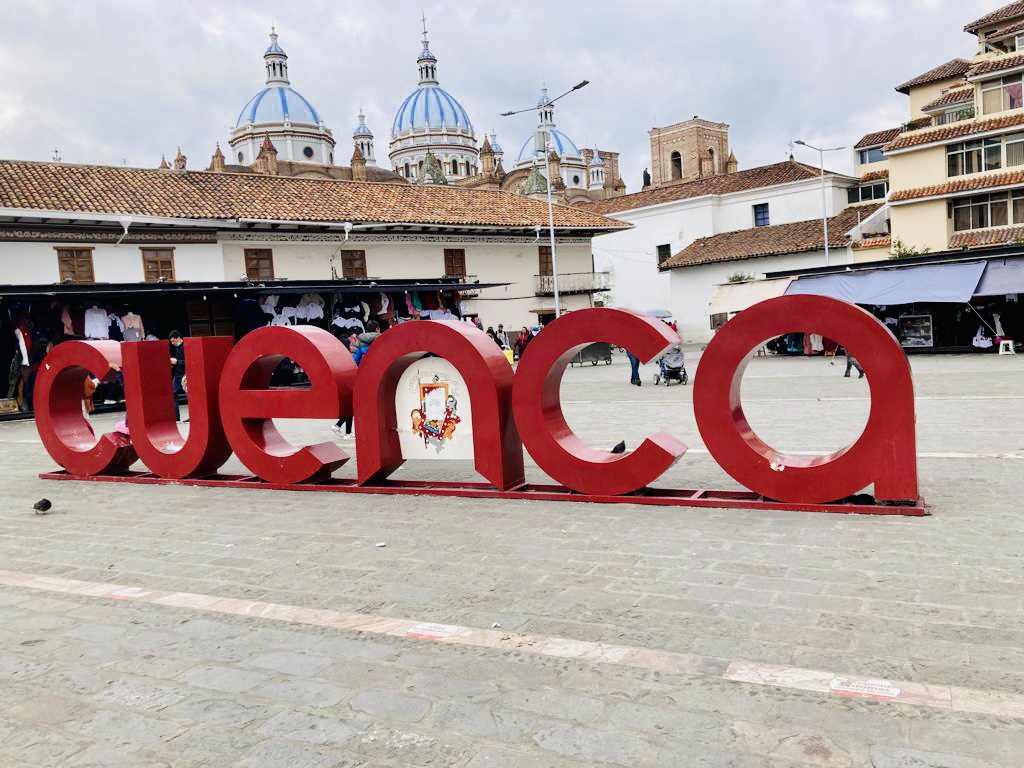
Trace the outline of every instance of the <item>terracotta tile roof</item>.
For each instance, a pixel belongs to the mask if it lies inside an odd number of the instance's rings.
[[[890,235],[885,236],[873,237],[854,242],[851,246],[856,250],[861,250],[881,248],[891,249],[892,239]]]
[[[870,182],[889,178],[889,170],[885,169],[882,170],[874,171],[864,174],[860,179],[861,182]]]
[[[493,190],[464,189],[452,186],[408,185],[197,171],[181,172],[131,168],[0,160],[0,208],[40,209],[192,219],[248,219],[305,222],[352,222],[525,227],[548,226],[547,204],[515,194]],[[572,207],[559,205],[555,207],[555,224],[562,227],[598,230],[622,229],[624,224]]]
[[[949,249],[966,248],[1024,242],[1024,227],[1017,226],[962,232],[955,233],[949,240]]]
[[[933,129],[901,134],[898,138],[886,146],[886,152],[890,152],[924,144],[946,141],[1024,124],[1024,111],[1013,114],[986,120],[957,122],[935,127]]]
[[[928,111],[961,104],[969,102],[973,102],[974,94],[974,88],[969,86],[953,88],[922,107],[921,111]]]
[[[890,197],[890,202],[897,202],[986,189],[1024,183],[1024,169],[971,178],[964,177],[940,184],[903,190],[892,193]]]
[[[594,213],[607,214],[708,195],[725,194],[749,190],[819,177],[821,172],[818,168],[791,160],[754,168],[729,174],[718,175],[647,190],[602,201],[582,202],[578,206]],[[835,174],[827,169],[826,174]]]
[[[980,28],[1003,21],[1011,19],[1024,14],[1024,2],[1014,2],[1008,4],[965,25],[964,31],[971,33],[976,33]]]
[[[854,149],[858,149],[885,144],[898,136],[901,131],[901,127],[897,127],[868,134],[863,137],[854,145]]]
[[[1005,27],[1001,27],[991,33],[986,35],[986,39],[991,40],[997,40],[1017,34],[1024,31],[1024,21],[1017,21],[1019,22],[1012,23]]]
[[[967,77],[973,77],[1001,71],[1024,65],[1024,53],[1016,52],[990,59],[984,60],[973,66],[967,73]]]
[[[966,59],[955,58],[909,80],[896,87],[895,91],[907,94],[913,88],[948,79],[962,77],[970,69],[971,65]]]
[[[824,247],[822,219],[811,220],[723,233],[697,240],[665,261],[663,268],[668,269],[817,250]],[[846,233],[881,206],[880,202],[872,205],[849,208],[829,220],[829,247],[845,247],[850,243]]]

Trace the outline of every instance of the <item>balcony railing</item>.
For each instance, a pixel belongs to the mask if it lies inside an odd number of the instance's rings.
[[[461,283],[480,283],[478,275],[454,275],[446,274],[444,278],[457,280]],[[464,299],[469,299],[478,297],[480,293],[480,288],[468,288],[460,291],[460,296]]]
[[[610,290],[610,272],[586,272],[584,273],[559,273],[558,278],[558,286],[560,295],[579,294],[586,294]],[[535,296],[554,296],[554,275],[536,275],[535,280]]]

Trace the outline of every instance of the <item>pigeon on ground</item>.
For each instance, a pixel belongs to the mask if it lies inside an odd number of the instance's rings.
[[[624,441],[621,441],[611,449],[611,454],[621,454],[625,453],[626,449],[626,445]]]
[[[50,510],[52,506],[51,502],[48,499],[44,498],[35,503],[33,506],[36,515],[46,514]]]

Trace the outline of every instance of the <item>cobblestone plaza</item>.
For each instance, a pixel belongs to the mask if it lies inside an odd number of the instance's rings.
[[[350,766],[678,766],[704,768],[1012,768],[1024,764],[1024,526],[1017,501],[1024,456],[1023,357],[914,356],[920,485],[931,516],[916,518],[371,495],[41,481],[36,475],[54,468],[30,421],[0,423],[3,501],[0,520],[0,757],[1,766],[287,766],[291,768]],[[653,366],[644,367],[643,388],[630,387],[627,361],[618,355],[612,365],[568,370],[562,398],[571,425],[588,444],[606,449],[624,439],[630,449],[655,428],[668,429],[691,449],[659,483],[668,487],[734,487],[703,448],[693,417],[690,386],[653,386]],[[746,371],[743,402],[754,428],[774,446],[795,451],[833,450],[855,439],[869,412],[867,382],[844,376],[841,360],[756,358]],[[468,462],[417,462],[402,467],[401,478],[473,478]],[[297,442],[333,439],[326,421],[282,424]],[[50,514],[34,515],[31,505],[43,496],[54,502]],[[699,377],[699,352],[690,350],[686,367]],[[104,430],[120,416],[93,419]],[[543,479],[528,459],[528,479]],[[338,475],[355,475],[352,461]]]

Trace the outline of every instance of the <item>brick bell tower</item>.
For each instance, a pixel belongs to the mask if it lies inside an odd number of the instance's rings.
[[[652,128],[649,132],[651,144],[651,187],[656,188],[735,171],[736,166],[735,159],[730,150],[727,124],[708,121],[695,116],[690,120],[659,128]]]

